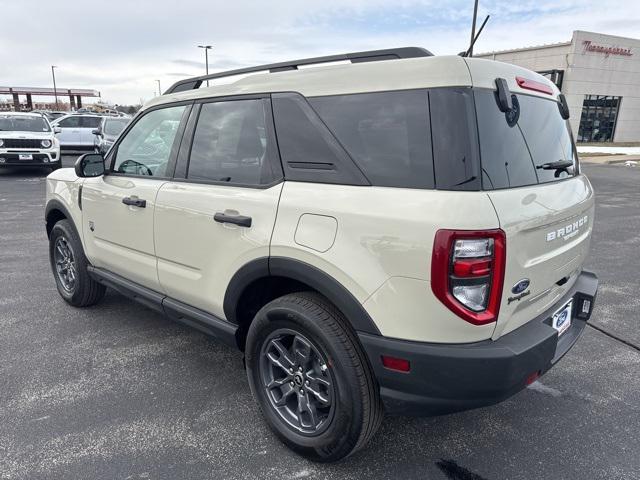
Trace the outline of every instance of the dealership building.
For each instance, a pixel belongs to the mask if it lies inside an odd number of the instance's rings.
[[[560,43],[478,54],[473,57],[491,59],[521,66],[542,74],[554,81],[566,97],[570,110],[572,130],[577,142],[640,142],[640,40],[583,31],[574,31],[571,41]]]

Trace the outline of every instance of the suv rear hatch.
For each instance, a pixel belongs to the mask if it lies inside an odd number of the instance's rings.
[[[474,88],[482,168],[482,188],[486,191],[494,206],[502,229],[506,235],[506,264],[501,306],[493,339],[497,338],[521,326],[553,306],[572,286],[581,270],[588,251],[594,217],[594,200],[592,188],[587,178],[579,173],[578,159],[568,121],[562,118],[556,99],[557,89],[544,78],[532,72],[496,62],[490,62],[494,72],[487,68],[486,62],[474,60],[469,62],[475,85],[488,82],[488,73],[493,73],[491,78],[501,77],[506,78],[514,109],[507,112],[500,111],[498,93],[494,89]],[[521,88],[523,78],[534,81],[530,85],[551,91],[547,93]],[[472,68],[479,61],[481,68]]]

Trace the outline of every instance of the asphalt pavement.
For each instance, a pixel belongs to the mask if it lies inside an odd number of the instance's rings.
[[[46,172],[24,169],[0,170],[0,479],[376,479],[380,478],[469,480],[540,479],[640,479],[640,297],[638,293],[640,257],[640,168],[609,165],[584,165],[584,169],[597,191],[597,209],[589,268],[598,273],[601,283],[592,323],[574,349],[540,381],[497,406],[435,418],[387,417],[375,438],[363,451],[335,465],[309,463],[282,446],[265,425],[250,394],[240,354],[200,333],[173,322],[111,291],[100,305],[82,310],[71,308],[58,296],[48,262],[48,246],[43,220]],[[75,158],[65,156],[63,164],[70,166]]]

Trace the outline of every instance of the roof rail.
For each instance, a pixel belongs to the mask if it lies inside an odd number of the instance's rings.
[[[354,63],[422,57],[433,56],[433,54],[424,48],[416,47],[405,47],[401,48],[376,50],[333,55],[289,61],[233,70],[185,79],[175,83],[164,93],[167,94],[196,89],[200,88],[204,81],[244,74],[259,72],[266,72],[273,73],[291,70],[297,70],[299,66],[325,63],[341,61],[350,61]]]

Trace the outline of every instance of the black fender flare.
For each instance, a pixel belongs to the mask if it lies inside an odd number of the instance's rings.
[[[73,221],[73,217],[69,211],[66,207],[61,201],[54,199],[48,201],[45,207],[45,224],[48,223],[49,214],[54,210],[58,210],[62,212],[66,218],[70,221],[72,226],[78,234],[78,231]],[[47,228],[47,236],[50,233]]]
[[[233,323],[237,323],[236,310],[240,298],[247,287],[256,280],[267,277],[283,277],[303,283],[314,289],[333,303],[345,316],[356,331],[373,335],[381,335],[380,331],[362,305],[351,293],[348,289],[327,273],[314,266],[302,261],[284,257],[263,257],[251,261],[239,269],[230,281],[225,294],[223,308],[227,320]]]

